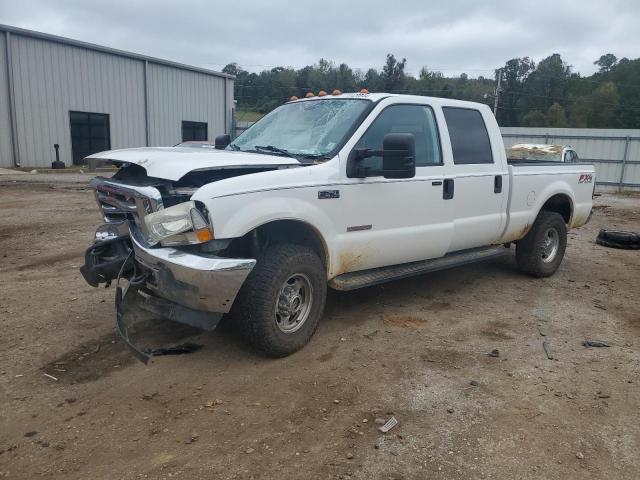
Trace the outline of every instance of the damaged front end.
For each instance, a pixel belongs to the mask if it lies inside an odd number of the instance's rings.
[[[79,269],[88,284],[95,287],[116,281],[115,315],[117,331],[137,358],[146,364],[154,355],[154,350],[137,348],[130,337],[131,327],[141,310],[178,322],[206,330],[215,330],[223,314],[228,313],[241,286],[255,264],[255,259],[221,257],[228,242],[213,239],[209,215],[205,208],[190,201],[191,192],[180,191],[168,183],[147,178],[137,184],[115,177],[111,179],[96,177],[91,182],[106,224],[97,229],[94,242],[85,252],[85,264]],[[206,230],[210,235],[202,234]]]
[[[102,226],[96,231],[94,243],[85,251],[85,263],[79,270],[88,284],[94,287],[98,287],[100,283],[105,283],[107,288],[115,278],[117,278],[132,250],[127,225],[123,223],[119,225],[111,225],[107,224]],[[131,272],[128,266],[123,273],[127,275]]]

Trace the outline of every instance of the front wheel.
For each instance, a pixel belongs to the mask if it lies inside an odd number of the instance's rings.
[[[516,259],[519,270],[535,277],[547,277],[553,275],[560,266],[565,252],[567,240],[567,230],[564,220],[560,214],[553,212],[541,211],[531,229],[524,238],[517,242],[516,249]]]
[[[239,326],[241,333],[251,345],[269,356],[282,357],[301,349],[310,339],[316,330],[323,312],[326,298],[327,283],[325,269],[321,260],[313,250],[303,246],[292,244],[275,244],[264,251],[259,257],[256,265],[247,278],[235,301],[232,313]]]

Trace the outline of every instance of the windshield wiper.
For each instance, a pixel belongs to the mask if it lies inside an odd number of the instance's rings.
[[[255,145],[254,148],[255,150],[260,151],[260,150],[270,152],[276,153],[293,158],[298,159],[298,157],[288,151],[288,150],[276,147],[272,145],[262,146]]]
[[[303,155],[295,154],[288,151],[288,150],[277,147],[270,145],[265,146],[254,146],[254,151],[263,151],[275,153],[284,156],[295,159],[301,163],[305,164],[309,163],[302,160],[305,156]]]
[[[314,160],[323,159],[327,159],[326,155],[322,154],[295,154],[285,149],[284,149],[270,145],[265,146],[254,146],[254,151],[263,151],[276,153],[285,156],[296,159],[301,163],[307,165],[315,163]]]
[[[228,145],[232,150],[236,151],[240,151],[242,149],[236,145],[232,143]]]

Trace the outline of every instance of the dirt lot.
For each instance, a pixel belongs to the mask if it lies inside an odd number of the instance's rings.
[[[44,477],[86,479],[188,478],[227,479],[246,478],[467,479],[490,478],[518,479],[639,478],[640,466],[640,252],[608,249],[593,244],[597,231],[604,226],[640,230],[640,197],[602,195],[592,223],[571,233],[564,263],[556,276],[541,281],[518,275],[512,257],[349,293],[330,292],[326,315],[313,341],[299,353],[282,360],[263,359],[226,330],[203,334],[160,320],[152,333],[164,345],[187,340],[204,346],[194,354],[161,358],[149,368],[134,360],[113,335],[113,289],[94,289],[86,285],[77,271],[99,218],[91,193],[82,186],[3,182],[0,188],[0,477],[30,479]],[[379,433],[374,419],[394,415],[400,422],[389,434]],[[611,348],[585,348],[580,343],[587,338],[606,341]],[[554,360],[546,358],[542,341],[547,342]],[[498,358],[486,355],[498,348]]]

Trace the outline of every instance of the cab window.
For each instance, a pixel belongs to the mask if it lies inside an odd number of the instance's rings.
[[[451,142],[454,163],[455,165],[466,164],[489,164],[494,163],[489,136],[481,113],[477,110],[467,108],[449,107],[443,107],[443,111],[448,129]]]
[[[384,135],[391,133],[409,133],[415,136],[416,166],[429,166],[442,164],[440,144],[435,117],[431,108],[423,105],[393,105],[383,110],[370,126],[358,143],[355,148],[362,148],[378,150],[382,150]],[[382,169],[382,157],[370,157],[362,160],[362,165],[374,169]]]

